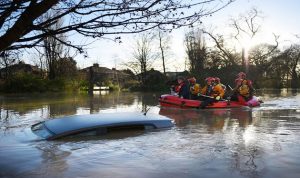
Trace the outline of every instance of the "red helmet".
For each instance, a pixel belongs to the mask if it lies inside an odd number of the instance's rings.
[[[193,84],[196,83],[196,78],[194,77],[190,78],[189,77],[188,81]]]
[[[246,74],[244,72],[240,72],[240,74],[239,72],[237,76],[240,77],[246,77]]]
[[[205,80],[206,82],[211,81],[209,82],[214,82],[215,80],[216,79],[212,77],[207,77]]]
[[[214,78],[217,83],[220,83],[220,78],[216,77]]]

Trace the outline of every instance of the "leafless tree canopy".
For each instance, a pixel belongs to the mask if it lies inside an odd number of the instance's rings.
[[[167,30],[178,28],[182,26],[191,25],[199,20],[201,17],[209,15],[223,8],[235,0],[188,0],[184,1],[180,0],[0,0],[0,51],[24,48],[28,48],[39,45],[42,41],[44,37],[65,33],[70,31],[77,32],[85,36],[97,38],[109,34],[116,34],[137,33],[157,27]],[[67,21],[59,29],[51,30],[47,28],[63,17]],[[52,18],[45,20],[41,18],[43,14],[50,10],[56,13]]]
[[[245,14],[240,16],[238,19],[231,19],[231,25],[235,31],[235,33],[233,36],[236,40],[240,42],[240,38],[241,38],[244,36],[246,36],[251,39],[260,31],[262,23],[262,20],[263,18],[260,11],[259,11],[255,8],[253,8]]]
[[[156,57],[153,52],[152,45],[154,38],[153,36],[149,36],[145,34],[141,34],[140,38],[136,40],[136,46],[134,50],[133,55],[134,61],[131,63],[137,63],[140,69],[141,78],[142,84],[145,84],[145,80],[146,78],[147,72],[151,66],[151,65]]]
[[[168,33],[166,32],[164,32],[160,30],[158,30],[158,36],[157,36],[159,44],[159,48],[161,56],[163,68],[163,72],[165,76],[166,74],[166,58],[168,54],[167,54],[170,48],[169,43],[170,45],[170,37]]]
[[[203,35],[202,31],[199,29],[194,29],[191,31],[184,35],[186,36],[185,37],[186,53],[189,61],[191,74],[192,73],[198,75],[203,71],[205,62],[206,62],[207,56],[207,49],[205,41]]]
[[[0,72],[0,78],[2,78],[7,79],[10,75],[9,66],[10,66],[20,61],[18,61],[19,56],[19,52],[17,51],[4,51],[0,53],[0,68],[4,68],[5,70],[4,69],[5,73],[3,77]]]

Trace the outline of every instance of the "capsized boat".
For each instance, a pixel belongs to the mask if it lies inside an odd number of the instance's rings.
[[[173,107],[186,109],[191,108],[195,108],[199,109],[201,105],[201,101],[200,100],[196,100],[184,99],[174,95],[166,94],[165,95],[161,95],[160,99],[159,97],[159,102],[161,106],[168,107]],[[257,97],[253,97],[252,99],[247,102],[243,102],[226,100],[221,100],[217,102],[215,102],[205,107],[208,108],[236,108],[249,106],[250,107],[260,106],[260,102],[258,98]]]
[[[105,113],[85,115],[80,115],[68,116],[49,120],[40,122],[36,124],[32,125],[31,130],[37,135],[48,140],[51,140],[67,136],[85,133],[89,133],[89,135],[103,135],[111,130],[115,130],[124,128],[129,129],[139,127],[145,129],[158,129],[171,127],[174,125],[171,119],[167,117],[156,114],[149,113],[147,114],[132,112],[121,112],[119,113]]]

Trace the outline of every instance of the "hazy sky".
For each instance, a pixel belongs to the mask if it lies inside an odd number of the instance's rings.
[[[225,32],[229,25],[229,19],[238,17],[239,15],[247,12],[253,7],[262,12],[263,17],[263,21],[260,33],[251,45],[254,45],[258,43],[265,42],[272,43],[274,38],[272,34],[280,35],[279,41],[282,46],[289,45],[291,41],[300,43],[300,39],[296,39],[295,34],[300,34],[300,25],[299,21],[300,17],[300,0],[236,0],[236,1],[221,11],[208,18],[203,19],[204,25],[208,28],[212,29],[216,32]],[[119,44],[109,40],[99,40],[88,46],[88,53],[89,57],[85,59],[81,56],[76,56],[76,60],[80,68],[86,67],[91,65],[94,63],[98,63],[102,66],[111,68],[113,67],[122,68],[121,64],[129,60],[131,56],[133,46],[136,36],[132,35],[125,36],[122,36],[123,43]],[[188,29],[175,30],[171,35],[170,45],[173,53],[172,58],[169,60],[170,64],[168,70],[171,71],[177,71],[184,70],[185,48],[183,43],[184,33],[188,31]],[[159,70],[159,63],[157,67]]]

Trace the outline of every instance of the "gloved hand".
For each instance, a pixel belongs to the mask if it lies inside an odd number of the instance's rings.
[[[220,96],[216,96],[215,98],[216,100],[220,100],[222,98]]]

